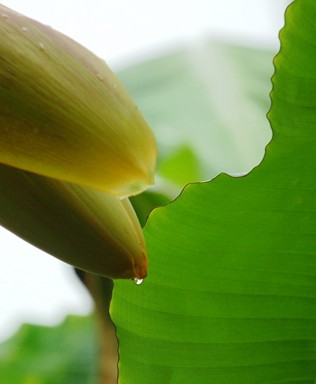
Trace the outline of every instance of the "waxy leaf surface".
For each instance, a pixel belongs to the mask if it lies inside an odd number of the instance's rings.
[[[176,201],[153,212],[145,228],[150,263],[149,276],[143,285],[133,288],[126,282],[116,282],[111,310],[120,342],[120,383],[217,384],[273,383],[292,384],[314,384],[316,376],[316,200],[315,114],[316,64],[315,44],[316,32],[316,6],[313,0],[300,0],[293,3],[287,11],[286,25],[281,34],[281,50],[275,60],[276,71],[273,78],[272,107],[269,116],[273,131],[273,138],[267,149],[264,161],[247,176],[235,178],[222,174],[209,183],[189,185]]]

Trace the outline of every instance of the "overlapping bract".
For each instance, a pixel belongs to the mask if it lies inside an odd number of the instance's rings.
[[[126,91],[103,61],[82,46],[52,29],[0,5],[0,224],[35,245],[57,257],[79,268],[113,278],[144,278],[147,273],[147,256],[142,230],[131,205],[126,197],[140,192],[153,182],[157,152],[154,136]]]
[[[1,141],[0,162],[47,176],[96,188],[117,196],[128,196],[140,192],[153,182],[153,178],[156,158],[156,146],[153,134],[124,88],[104,62],[89,51],[72,40],[50,28],[0,6],[0,133]]]
[[[128,199],[118,199],[110,195],[73,184],[65,183],[11,167],[0,164],[0,205],[1,209],[0,224],[33,244],[66,262],[82,269],[90,271],[115,278],[130,278],[135,277],[142,278],[146,277],[147,263],[145,246],[138,220]]]

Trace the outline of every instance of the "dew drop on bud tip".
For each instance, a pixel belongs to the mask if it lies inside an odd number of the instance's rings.
[[[135,285],[141,285],[143,283],[143,279],[135,278],[133,278],[132,281]]]

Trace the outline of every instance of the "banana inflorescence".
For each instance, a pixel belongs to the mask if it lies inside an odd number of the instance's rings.
[[[79,268],[113,278],[144,278],[147,273],[147,260],[145,244],[141,227],[127,197],[141,192],[153,182],[157,152],[154,136],[127,92],[104,62],[79,44],[50,28],[0,5],[0,224],[41,249]]]

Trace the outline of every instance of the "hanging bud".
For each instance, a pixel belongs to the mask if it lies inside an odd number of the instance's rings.
[[[135,105],[124,88],[104,62],[79,44],[50,28],[0,5],[0,163],[12,166],[68,182],[80,184],[122,197],[139,193],[152,183],[156,160],[156,144],[152,133]]]
[[[134,278],[143,279],[147,273],[147,259],[145,245],[142,231],[133,209],[128,199],[120,199],[104,193],[51,179],[4,165],[0,163],[0,203],[1,209],[0,224],[25,240],[41,249],[74,266],[87,271],[112,278]]]

